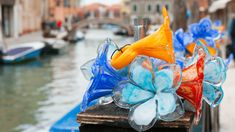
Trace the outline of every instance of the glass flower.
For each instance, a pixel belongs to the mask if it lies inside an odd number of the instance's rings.
[[[113,97],[114,101],[119,107],[124,108],[130,109],[129,114],[129,123],[132,127],[138,131],[143,131],[147,130],[153,126],[157,120],[170,121],[176,120],[181,117],[184,113],[184,109],[181,101],[177,94],[175,93],[181,82],[181,70],[179,66],[174,64],[168,64],[157,67],[152,63],[153,58],[143,56],[139,56],[131,63],[129,71],[129,80],[123,81],[120,82],[113,92]]]
[[[197,45],[194,52],[197,53],[199,49],[199,48],[203,48],[204,52],[206,53],[206,57],[204,71],[203,90],[203,97],[206,102],[213,107],[216,107],[221,101],[223,97],[223,91],[221,87],[224,82],[226,78],[226,75],[227,67],[224,61],[221,57],[215,56],[211,56],[207,48],[201,41],[197,41]],[[186,65],[189,65],[195,61],[199,56],[196,54],[194,54],[190,61],[188,61]]]
[[[218,30],[216,30],[212,29],[212,24],[209,18],[205,18],[201,19],[199,23],[196,23],[189,25],[189,29],[193,36],[196,42],[199,39],[204,39],[206,41],[207,45],[211,47],[215,47],[215,43],[214,39],[218,37],[219,35],[219,34]]]
[[[112,95],[113,88],[117,85],[119,81],[125,80],[127,78],[127,74],[122,72],[124,72],[124,70],[120,70],[118,71],[112,68],[109,61],[110,61],[112,54],[116,49],[118,49],[116,45],[109,39],[107,39],[104,44],[100,45],[98,49],[98,55],[96,59],[93,59],[84,64],[81,68],[82,72],[86,78],[91,81],[90,82],[88,88],[85,93],[83,97],[82,106],[81,104],[83,112],[87,107],[88,107],[89,103],[101,97],[108,96]]]
[[[183,29],[178,29],[174,34],[173,42],[174,46],[174,50],[177,52],[185,52],[186,50],[186,46],[194,41],[193,40],[193,39],[191,34],[187,32],[184,32]]]
[[[192,35],[191,34],[187,32],[183,32],[183,29],[178,29],[174,34],[173,42],[174,48],[175,53],[176,63],[181,66],[182,69],[184,66],[185,57],[188,53],[187,48],[186,48],[188,44],[192,43],[193,41]]]
[[[227,67],[224,61],[221,57],[215,56],[217,57],[210,56],[210,54],[207,54],[207,59],[205,63],[204,75],[203,86],[203,97],[204,99],[210,106],[215,107],[219,105],[222,100],[224,95],[222,87],[222,85],[224,82],[226,78]]]
[[[193,52],[195,53],[199,56],[193,63],[188,66],[184,67],[182,71],[182,82],[178,90],[177,89],[177,94],[189,102],[195,109],[195,115],[194,122],[197,123],[200,119],[201,112],[202,106],[202,102],[203,86],[204,70],[205,54],[203,50],[199,48],[198,52]]]

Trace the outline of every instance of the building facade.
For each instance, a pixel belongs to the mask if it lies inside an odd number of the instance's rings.
[[[41,29],[42,16],[43,14],[42,9],[43,3],[42,5],[43,0],[1,0],[0,6],[1,14],[2,31],[2,35],[5,37],[12,37],[16,38],[23,34],[39,30]]]
[[[47,3],[48,1],[47,5],[48,7],[48,11],[47,15],[48,14],[47,18],[48,20],[51,16],[51,18],[55,19],[55,21],[60,21],[64,22],[67,18],[70,18],[74,16],[78,16],[80,14],[80,10],[79,6],[80,4],[80,0],[48,0]]]
[[[173,19],[172,10],[173,12],[173,4],[172,0],[144,0],[146,1],[140,0],[130,0],[131,18],[132,23],[134,19],[137,18],[149,18],[151,23],[154,24],[159,24],[163,21],[161,12],[162,8],[163,7],[165,6],[168,11],[171,18]]]
[[[41,30],[41,26],[43,21],[50,19],[57,20],[61,20],[63,23],[67,17],[70,17],[78,15],[79,10],[80,11],[78,7],[80,3],[80,0],[1,0],[0,3],[0,17],[2,25],[2,33],[4,37],[12,37],[16,38],[24,34],[36,31]]]
[[[93,4],[89,4],[82,7],[84,14],[86,19],[103,18],[106,17],[107,5],[102,4],[98,3],[91,3]]]
[[[221,20],[222,24],[226,26],[228,26],[228,25],[232,19],[235,19],[235,0],[227,1],[218,0],[218,1],[213,0],[211,3],[209,10],[210,16],[213,21],[216,20]]]

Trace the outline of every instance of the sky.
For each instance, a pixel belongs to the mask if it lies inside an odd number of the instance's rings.
[[[108,5],[117,4],[115,3],[120,3],[121,0],[81,0],[81,5],[86,5],[92,3],[100,3]]]

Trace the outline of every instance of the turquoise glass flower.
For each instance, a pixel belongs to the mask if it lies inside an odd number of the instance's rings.
[[[219,57],[211,57],[210,59],[206,61],[205,66],[204,73],[203,90],[203,97],[207,103],[213,107],[216,107],[222,101],[224,94],[222,89],[222,85],[224,82],[226,78],[226,73],[227,69],[223,59]]]
[[[181,82],[181,78],[182,74],[181,70],[179,66],[174,64],[167,64],[156,67],[156,66],[153,62],[153,58],[143,56],[139,56],[134,60],[130,66],[129,73],[129,81],[121,81],[118,85],[113,92],[113,97],[114,101],[119,107],[124,108],[130,109],[129,114],[129,123],[132,127],[138,131],[144,131],[150,128],[154,125],[157,120],[169,121],[173,121],[178,119],[184,114],[184,110],[183,105],[179,97],[177,96],[176,91],[179,86]]]

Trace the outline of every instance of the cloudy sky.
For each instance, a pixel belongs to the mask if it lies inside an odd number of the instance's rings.
[[[92,3],[100,3],[104,4],[109,5],[115,4],[120,2],[122,0],[81,0],[81,5],[84,5]]]

